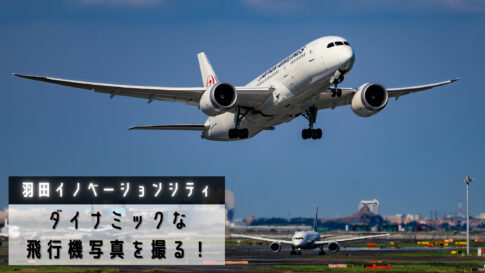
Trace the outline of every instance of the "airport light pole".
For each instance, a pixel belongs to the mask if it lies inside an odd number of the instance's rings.
[[[466,237],[467,249],[466,251],[468,257],[470,255],[469,242],[469,184],[474,180],[468,176],[466,176],[464,180],[464,181],[466,184],[466,189],[467,207],[467,218]]]

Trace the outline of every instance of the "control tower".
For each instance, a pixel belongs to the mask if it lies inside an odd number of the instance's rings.
[[[372,213],[376,215],[379,215],[379,208],[380,204],[378,200],[376,199],[372,200],[361,200],[359,204],[358,210],[360,210],[363,206],[367,206]]]

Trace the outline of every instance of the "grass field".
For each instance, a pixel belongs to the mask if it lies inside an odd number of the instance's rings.
[[[414,257],[427,257],[434,256],[461,257],[463,253],[467,252],[465,251],[467,250],[461,250],[462,254],[458,253],[459,254],[451,254],[451,250],[443,250],[439,251],[417,251],[399,252],[386,254],[388,255]],[[470,256],[477,256],[477,250],[470,250]]]
[[[470,268],[463,268],[443,266],[416,265],[393,265],[391,269],[387,270],[378,270],[380,269],[370,270],[366,269],[360,266],[356,266],[349,268],[330,268],[325,265],[297,265],[293,266],[281,266],[265,267],[251,268],[254,270],[268,271],[289,272],[470,272]]]
[[[483,267],[485,264],[485,260],[469,260],[467,261],[417,261],[401,262],[403,261],[396,262],[392,262],[392,264],[405,265],[420,265],[441,266],[464,266],[462,267],[471,266],[476,266]],[[363,261],[349,260],[351,261],[345,261],[346,264],[358,265],[362,265],[369,264],[369,262]]]

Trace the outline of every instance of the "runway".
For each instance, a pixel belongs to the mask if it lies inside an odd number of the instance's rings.
[[[404,264],[411,261],[425,264],[440,265],[441,262],[446,266],[464,266],[463,261],[476,261],[477,257],[457,257],[458,264],[454,265],[448,263],[454,259],[447,256],[412,255],[412,256],[400,255],[406,252],[412,254],[416,253],[437,252],[439,251],[449,253],[450,249],[426,249],[413,247],[398,249],[392,249],[388,248],[384,249],[350,248],[343,249],[339,253],[335,254],[320,256],[317,250],[311,250],[303,251],[302,255],[289,255],[290,247],[282,248],[281,252],[277,253],[271,251],[268,245],[226,245],[226,261],[239,262],[247,262],[247,264],[227,264],[224,266],[205,266],[175,267],[157,268],[156,270],[162,271],[181,272],[204,272],[208,271],[215,272],[275,272],[275,270],[261,270],[264,268],[281,265],[322,265],[347,263],[350,261],[360,261],[368,263],[375,261],[382,261],[383,263]],[[481,258],[485,265],[485,256]]]
[[[468,257],[456,256],[450,257],[449,253],[453,248],[436,248],[406,247],[398,249],[386,248],[369,249],[365,247],[353,247],[343,248],[339,253],[320,256],[317,250],[307,250],[303,251],[302,255],[290,255],[290,247],[283,247],[280,253],[276,253],[270,250],[269,245],[246,245],[226,244],[226,265],[186,266],[165,266],[161,267],[147,266],[129,266],[117,267],[122,272],[278,272],[273,266],[294,266],[301,265],[305,266],[316,265],[322,265],[326,267],[329,264],[358,264],[355,266],[360,266],[363,264],[382,261],[383,264],[402,265],[407,265],[410,263],[419,263],[425,265],[468,268],[477,266],[477,261],[482,261],[485,265],[485,257],[480,257],[472,256]],[[8,247],[2,246],[0,250],[1,263],[6,264],[8,257],[6,254]],[[108,267],[98,267],[102,273],[102,269],[108,269]],[[456,260],[456,264],[452,263]]]

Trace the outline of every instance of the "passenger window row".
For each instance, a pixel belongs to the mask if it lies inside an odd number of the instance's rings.
[[[340,42],[342,41],[338,41],[334,43],[334,42],[328,44],[327,47],[328,48],[330,48],[334,46],[348,45],[350,44],[346,41]]]

